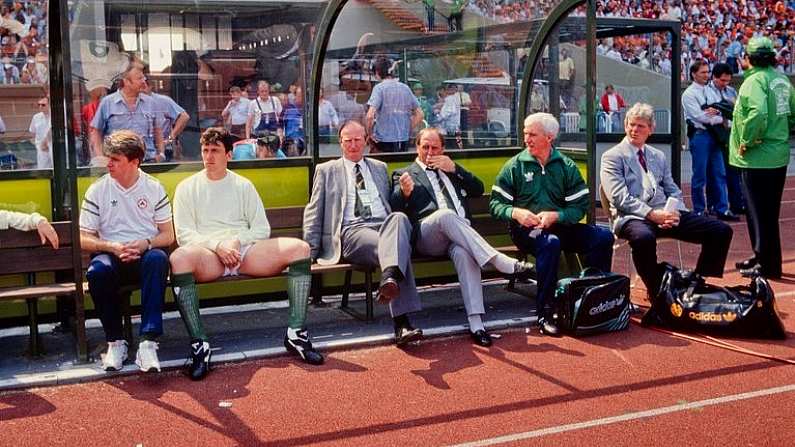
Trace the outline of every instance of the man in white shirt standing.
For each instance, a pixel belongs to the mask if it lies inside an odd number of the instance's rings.
[[[288,351],[300,357],[304,362],[315,365],[323,364],[323,356],[313,349],[305,323],[311,277],[310,270],[310,246],[300,239],[282,237],[270,238],[270,228],[262,202],[253,184],[247,179],[227,169],[227,165],[232,156],[233,138],[223,127],[208,128],[201,136],[201,152],[204,169],[182,181],[177,187],[174,200],[176,232],[179,248],[171,254],[172,278],[175,298],[191,338],[191,362],[189,373],[192,380],[200,380],[208,373],[211,354],[210,346],[200,320],[196,283],[213,281],[223,276],[236,276],[240,274],[261,277],[277,275],[287,267],[288,277],[289,321],[284,343]],[[218,204],[223,204],[223,210],[219,210]]]
[[[50,111],[48,97],[44,96],[37,101],[37,106],[40,111],[33,116],[29,127],[29,131],[32,135],[32,141],[36,149],[37,159],[37,169],[52,169],[53,165],[52,152],[52,140],[50,135],[51,129]]]
[[[238,86],[234,86],[229,89],[231,99],[222,112],[222,117],[225,123],[228,127],[230,133],[238,139],[245,138],[245,129],[248,118],[248,112],[250,105],[250,100],[244,96],[241,90]]]
[[[86,275],[90,292],[105,333],[108,349],[102,360],[104,370],[120,370],[127,355],[127,342],[122,335],[122,315],[117,293],[121,285],[141,283],[141,322],[139,332],[141,338],[136,357],[136,363],[142,371],[160,370],[155,339],[163,333],[162,310],[169,265],[165,249],[173,243],[174,235],[170,202],[162,183],[139,169],[145,155],[145,142],[132,130],[120,130],[110,134],[104,141],[103,152],[108,159],[108,174],[101,177],[90,186],[85,194],[80,213],[81,249],[92,254]]]

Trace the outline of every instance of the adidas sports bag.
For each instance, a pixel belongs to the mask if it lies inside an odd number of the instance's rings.
[[[590,268],[582,271],[579,277],[571,278],[563,278],[558,281],[555,296],[558,307],[558,322],[564,331],[577,335],[589,335],[604,332],[624,330],[628,327],[630,311],[629,277],[611,272],[604,273],[596,269]]]

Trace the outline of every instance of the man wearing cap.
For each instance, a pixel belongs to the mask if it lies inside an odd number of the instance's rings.
[[[743,62],[746,77],[740,88],[733,115],[729,147],[729,163],[740,169],[742,185],[747,204],[747,221],[754,256],[735,265],[745,275],[758,274],[770,278],[780,278],[782,274],[782,260],[778,221],[782,196],[790,154],[789,135],[795,124],[795,90],[787,77],[775,70],[775,52],[772,42],[767,37],[756,37],[749,40]]]

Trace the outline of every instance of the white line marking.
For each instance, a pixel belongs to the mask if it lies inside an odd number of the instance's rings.
[[[683,404],[676,405],[638,412],[636,412],[582,422],[519,433],[454,445],[449,447],[477,447],[490,446],[503,443],[512,442],[554,434],[628,421],[652,417],[726,403],[791,392],[795,392],[795,384],[782,386],[715,398]]]

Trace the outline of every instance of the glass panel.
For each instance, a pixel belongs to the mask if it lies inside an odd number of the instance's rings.
[[[80,165],[102,166],[101,139],[115,129],[132,128],[143,136],[147,144],[147,162],[199,161],[199,135],[210,126],[227,126],[240,140],[235,152],[236,159],[306,156],[304,128],[305,106],[302,93],[306,88],[315,29],[327,2],[314,0],[292,1],[192,2],[188,8],[184,2],[126,2],[106,0],[80,0],[70,5],[73,86]],[[256,101],[259,82],[269,83],[269,90],[260,89],[260,102]]]
[[[49,100],[49,64],[47,2],[14,3],[4,2],[1,13],[3,25],[0,29],[0,44],[2,48],[2,58],[0,62],[0,170],[29,169],[52,169],[52,143]]]
[[[623,119],[625,110],[637,102],[644,102],[654,106],[656,123],[655,133],[670,133],[671,109],[671,87],[670,43],[671,33],[655,33],[599,39],[597,49],[597,133],[624,133]]]
[[[371,118],[371,152],[414,151],[410,141],[419,126],[437,126],[445,132],[447,150],[514,146],[518,144],[515,125],[519,88],[526,50],[535,37],[545,17],[558,1],[495,2],[485,1],[463,2],[378,0],[369,2],[353,0],[345,4],[333,28],[323,66],[321,84],[324,93],[319,105],[320,156],[336,156],[341,152],[334,136],[339,123],[348,119],[365,120]],[[465,4],[465,8],[459,12],[456,8]]]

